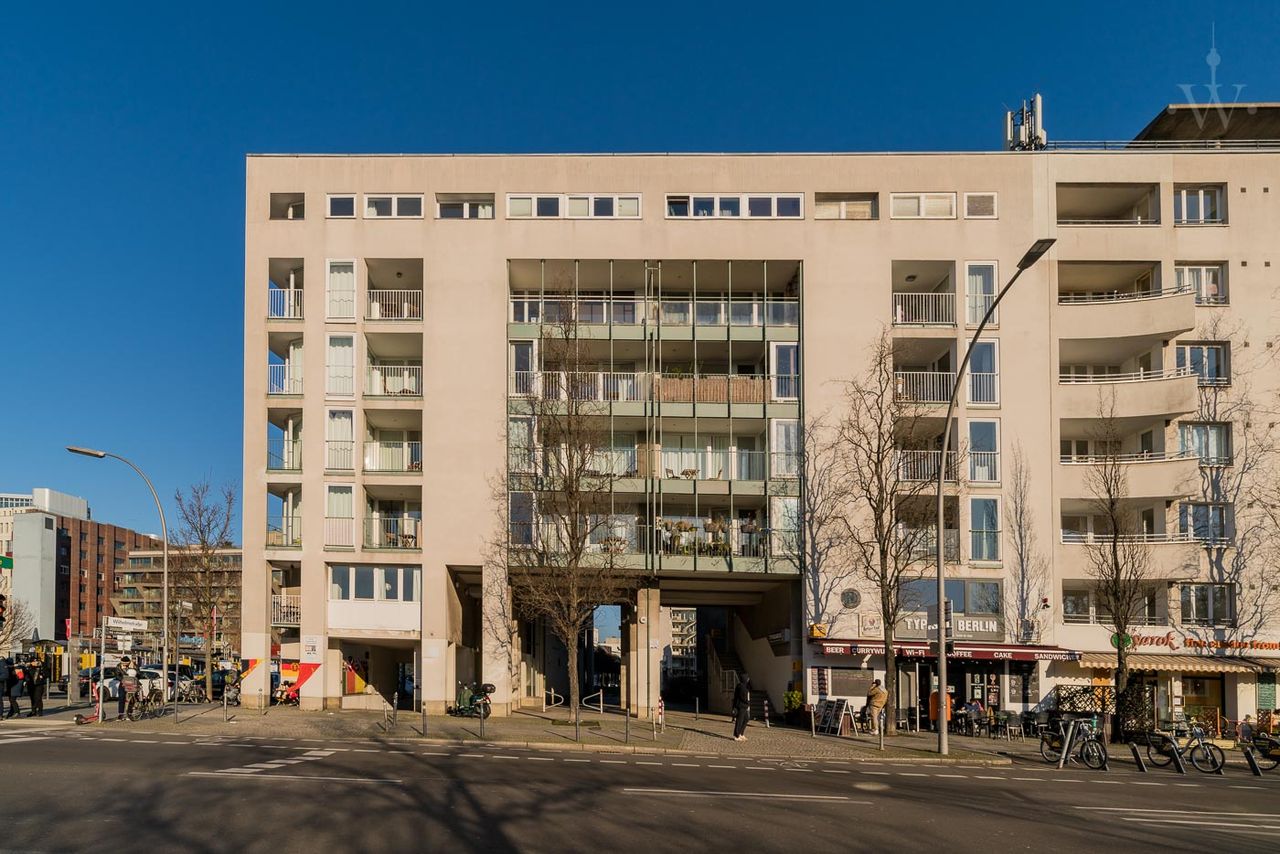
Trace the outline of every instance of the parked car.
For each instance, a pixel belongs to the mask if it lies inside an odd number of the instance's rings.
[[[148,694],[154,689],[159,690],[162,684],[162,677],[159,670],[144,669],[138,672],[140,683],[140,689],[143,694]],[[118,674],[109,675],[104,684],[106,690],[105,697],[109,699],[118,699],[120,688],[120,678]],[[166,692],[166,698],[172,698],[172,690]],[[109,672],[113,669],[109,668]]]

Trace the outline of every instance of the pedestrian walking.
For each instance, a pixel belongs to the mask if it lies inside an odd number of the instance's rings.
[[[9,683],[13,676],[13,669],[11,660],[0,656],[0,716],[4,716],[4,706],[5,698],[9,696]],[[11,714],[4,717],[13,717]]]
[[[7,694],[9,702],[9,709],[6,718],[11,718],[19,715],[21,710],[19,700],[22,693],[24,675],[22,667],[15,664],[10,658],[9,663],[9,673],[7,687]]]
[[[31,702],[31,709],[28,713],[27,717],[38,717],[43,716],[43,703],[48,677],[45,663],[37,659],[28,662],[24,672],[26,690]]]
[[[115,673],[117,680],[117,721],[125,719],[126,703],[126,693],[123,687],[124,678],[129,670],[133,667],[130,656],[126,655],[121,658],[120,664]],[[106,668],[102,669],[102,679],[104,687],[107,676]]]
[[[750,686],[749,675],[744,672],[739,674],[739,682],[735,688],[732,708],[735,721],[733,735],[735,741],[746,741],[745,730],[747,726],[750,714]]]
[[[866,700],[866,706],[870,720],[870,734],[877,734],[880,726],[880,718],[888,700],[888,694],[881,686],[881,680],[875,678],[868,692]]]

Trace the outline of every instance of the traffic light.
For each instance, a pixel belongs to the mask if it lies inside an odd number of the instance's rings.
[[[0,594],[0,629],[3,629],[5,623],[7,607],[7,596]]]

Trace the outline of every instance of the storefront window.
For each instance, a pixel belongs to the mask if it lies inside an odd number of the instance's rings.
[[[1204,718],[1212,713],[1220,713],[1223,708],[1224,682],[1222,677],[1183,675],[1183,686],[1184,711],[1187,718],[1195,717]]]

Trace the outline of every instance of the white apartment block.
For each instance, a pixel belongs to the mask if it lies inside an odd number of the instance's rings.
[[[502,575],[486,568],[487,545],[505,524],[514,543],[544,524],[536,491],[511,493],[508,519],[495,518],[494,479],[527,466],[539,434],[517,402],[540,384],[560,382],[606,407],[612,438],[611,542],[654,579],[624,610],[623,667],[656,678],[630,681],[633,708],[650,709],[661,662],[645,634],[663,608],[696,609],[725,625],[696,670],[746,669],[776,709],[790,686],[807,697],[859,696],[885,666],[875,592],[855,582],[814,604],[786,545],[797,531],[800,423],[842,406],[840,382],[863,370],[868,343],[890,330],[899,392],[931,407],[929,418],[966,450],[963,476],[947,489],[945,543],[958,634],[949,689],[1015,711],[1043,709],[1057,687],[1107,681],[1114,641],[1088,585],[1088,543],[1102,532],[1091,508],[1088,472],[1099,456],[1100,399],[1113,399],[1137,537],[1149,546],[1153,568],[1144,625],[1129,641],[1159,716],[1214,709],[1232,719],[1274,707],[1280,628],[1259,597],[1262,557],[1232,486],[1257,429],[1206,409],[1219,396],[1275,402],[1280,145],[1252,140],[1280,108],[1263,105],[1251,116],[1238,109],[1223,141],[1206,140],[1186,110],[1162,113],[1132,146],[957,153],[422,156],[251,155],[246,162],[243,654],[299,674],[304,709],[360,707],[386,699],[412,674],[416,703],[441,712],[461,680],[494,682],[498,712],[541,701],[550,660],[542,626],[520,622],[509,650],[489,630],[505,618]],[[1036,538],[1046,567],[1042,610],[1026,623],[1008,619],[1011,561],[1005,511],[1015,447],[1027,460]],[[901,713],[916,716],[933,678],[922,609],[896,626]],[[975,352],[954,419],[944,425],[945,402],[974,326],[1030,244],[1045,237],[1057,243],[1012,289]],[[596,369],[567,379],[542,357],[546,326],[572,311]],[[246,697],[266,686],[268,667],[254,668]]]

